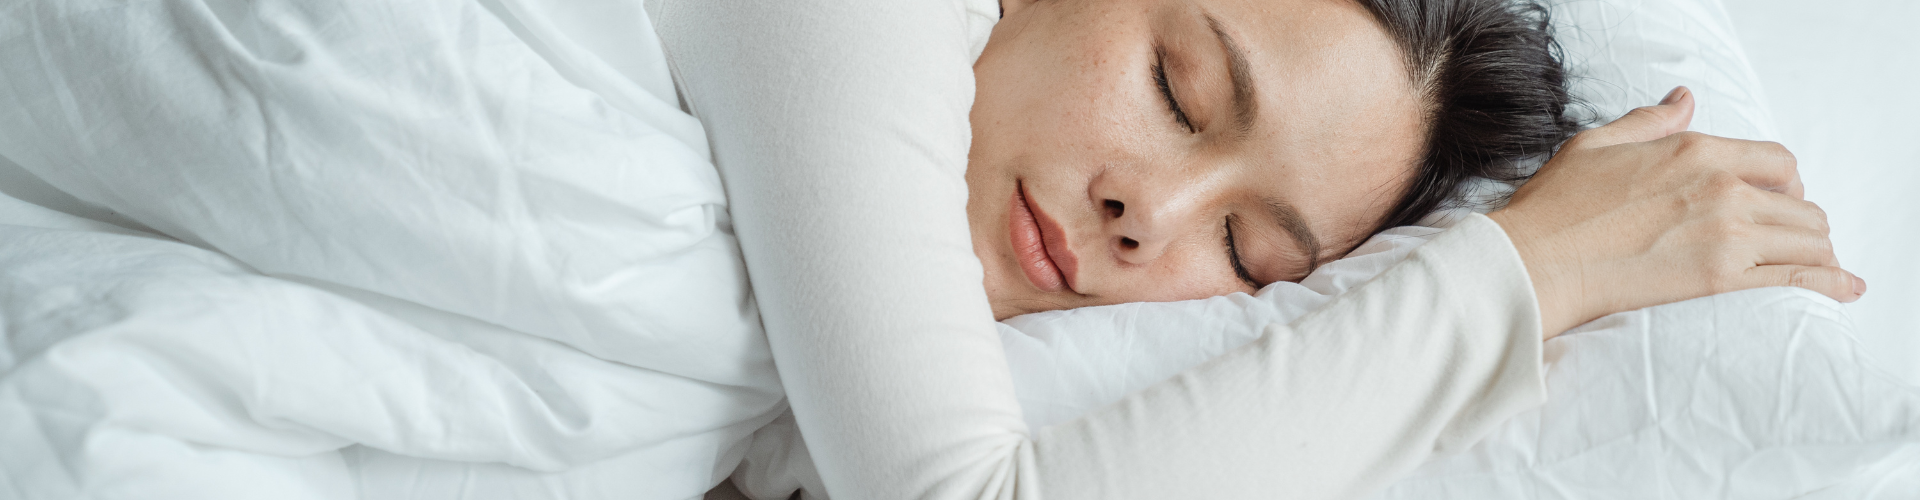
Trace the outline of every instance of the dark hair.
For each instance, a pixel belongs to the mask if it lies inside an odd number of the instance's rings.
[[[1455,197],[1461,183],[1475,176],[1510,182],[1523,180],[1530,174],[1519,166],[1522,161],[1546,156],[1581,128],[1579,121],[1565,115],[1572,102],[1559,48],[1551,33],[1547,8],[1535,3],[1506,0],[1358,0],[1375,18],[1402,51],[1413,84],[1426,105],[1428,132],[1417,179],[1378,229],[1414,224]]]

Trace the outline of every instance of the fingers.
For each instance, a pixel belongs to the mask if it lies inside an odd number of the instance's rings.
[[[1852,302],[1859,299],[1866,291],[1866,282],[1851,273],[1836,267],[1788,265],[1767,265],[1748,269],[1745,275],[1747,288],[1756,288],[1778,286],[1789,286],[1807,289],[1827,296],[1841,302]]]
[[[1736,175],[1754,187],[1799,199],[1804,196],[1804,189],[1797,171],[1797,158],[1780,143],[1722,138],[1693,133],[1670,137],[1679,144],[1674,147],[1694,150],[1701,160],[1710,162]]]
[[[1566,148],[1585,149],[1602,148],[1625,143],[1653,141],[1687,130],[1694,113],[1694,102],[1692,93],[1684,87],[1676,87],[1659,105],[1634,109],[1620,118],[1606,125],[1580,133],[1567,143]]]
[[[1781,226],[1757,226],[1755,239],[1760,245],[1756,248],[1758,265],[1791,265],[1839,267],[1829,237],[1823,232],[1801,227]]]
[[[1804,200],[1805,187],[1798,174],[1797,169],[1793,179],[1787,187],[1779,192],[1795,199],[1800,199]]]
[[[1829,235],[1831,230],[1825,211],[1816,204],[1781,193],[1766,192],[1759,194],[1764,200],[1753,208],[1752,221],[1757,224],[1775,226],[1788,226],[1813,230],[1823,235]]]

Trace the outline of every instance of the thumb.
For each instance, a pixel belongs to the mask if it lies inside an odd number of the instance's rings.
[[[1637,108],[1611,123],[1581,133],[1567,144],[1573,149],[1585,149],[1602,148],[1625,143],[1654,141],[1687,130],[1694,113],[1694,101],[1692,93],[1685,86],[1674,88],[1659,105]]]

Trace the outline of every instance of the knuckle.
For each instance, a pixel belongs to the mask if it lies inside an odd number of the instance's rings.
[[[1704,281],[1710,294],[1718,294],[1742,290],[1742,276],[1741,270],[1727,269],[1721,271],[1709,273]]]
[[[1680,148],[1684,150],[1695,151],[1705,148],[1712,147],[1717,142],[1714,137],[1703,133],[1691,131],[1685,131],[1676,133],[1671,136]]]
[[[1728,254],[1737,250],[1738,242],[1746,236],[1748,231],[1747,224],[1726,210],[1711,216],[1711,220],[1705,229],[1707,234],[1712,242],[1714,251],[1719,254]]]
[[[1827,212],[1816,203],[1810,202],[1802,201],[1806,208],[1812,214],[1814,225],[1814,229],[1825,235],[1831,235],[1831,227]]]
[[[1789,273],[1785,285],[1819,291],[1825,291],[1839,281],[1834,279],[1831,273],[1819,268],[1796,268]]]
[[[1761,148],[1773,157],[1789,172],[1797,172],[1797,156],[1781,143],[1768,141],[1760,143]]]
[[[1707,195],[1715,199],[1730,201],[1745,200],[1744,196],[1751,191],[1747,182],[1734,173],[1723,170],[1714,170],[1706,180]]]
[[[1830,239],[1822,237],[1810,237],[1796,243],[1800,254],[1806,257],[1797,260],[1805,260],[1796,264],[1811,266],[1821,266],[1831,264],[1835,258],[1835,250]]]
[[[1626,113],[1622,118],[1634,117],[1656,119],[1664,117],[1659,107],[1655,106],[1644,106],[1635,108]]]
[[[1687,131],[1678,133],[1668,137],[1672,144],[1671,155],[1677,161],[1688,164],[1703,165],[1709,164],[1708,160],[1712,159],[1718,154],[1714,151],[1719,147],[1714,137],[1696,132]]]

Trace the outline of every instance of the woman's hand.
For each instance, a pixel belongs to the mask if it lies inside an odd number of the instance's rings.
[[[1768,286],[1796,286],[1848,303],[1865,293],[1865,282],[1837,265],[1824,211],[1805,199],[1793,156],[1778,143],[1745,141],[1685,132],[1694,110],[1691,93],[1679,87],[1659,105],[1636,109],[1618,120],[1575,136],[1516,194],[1506,208],[1488,215],[1508,233],[1526,264],[1537,294],[1546,338],[1604,315],[1713,294]]]

